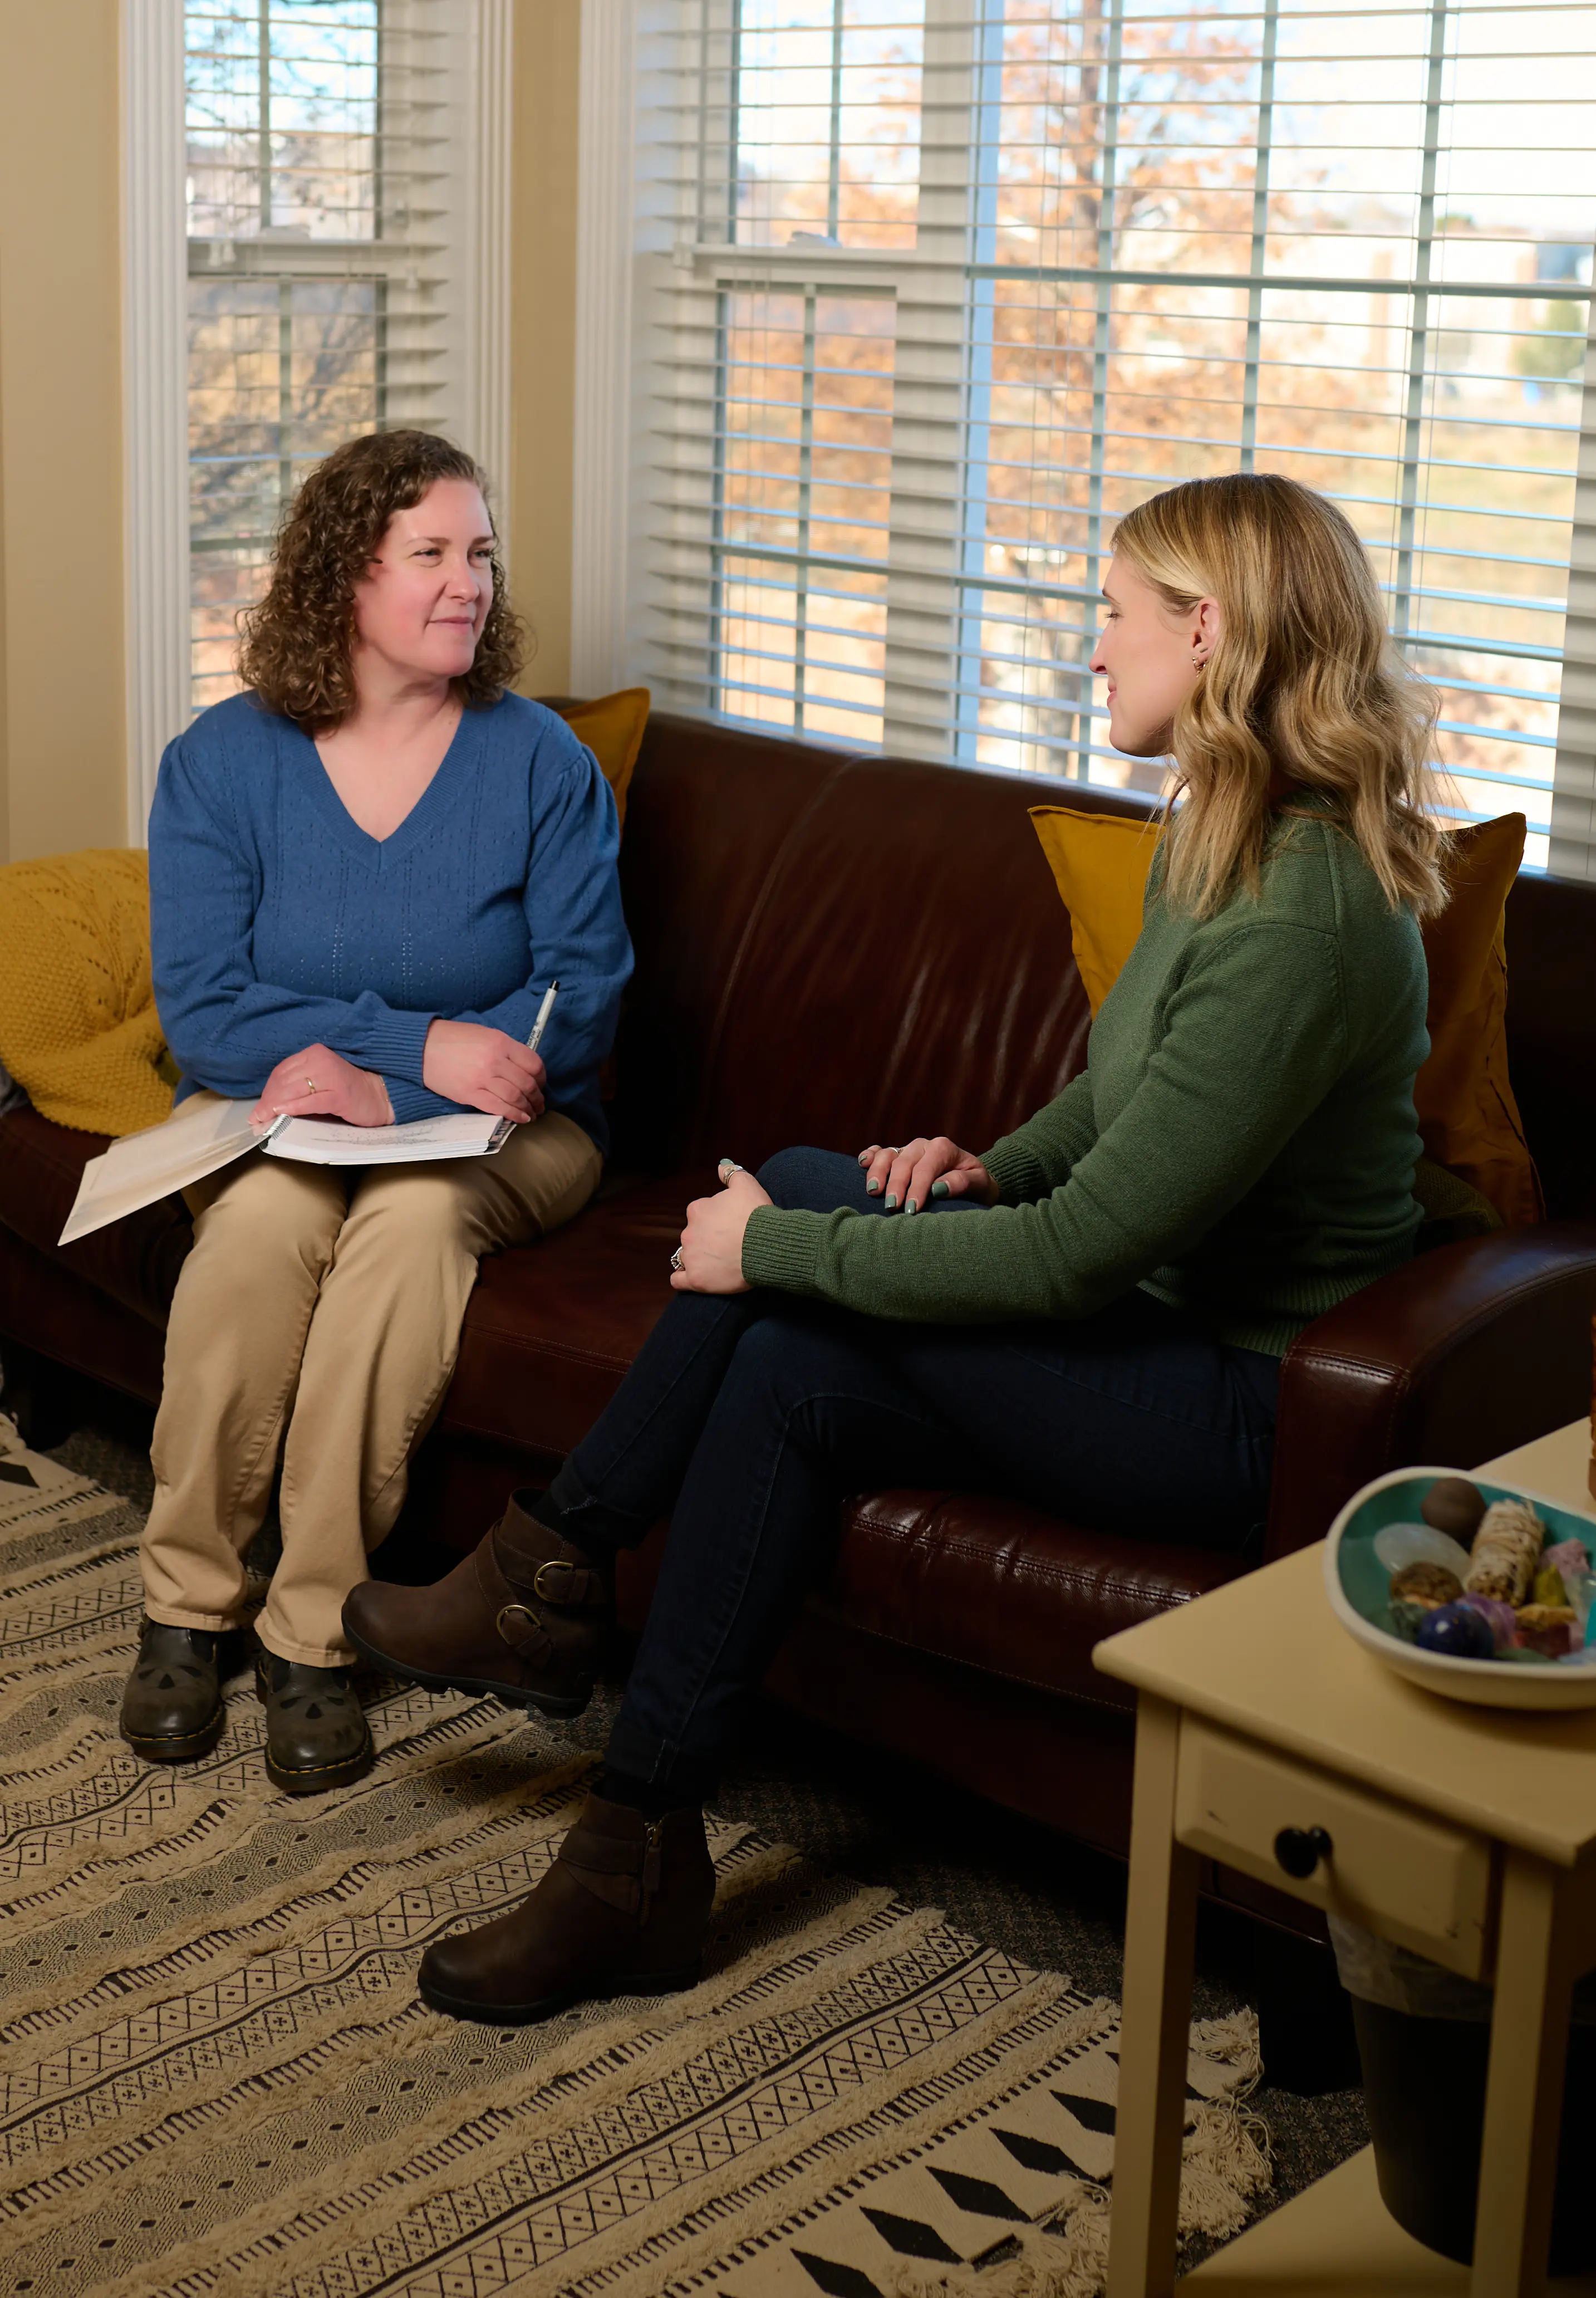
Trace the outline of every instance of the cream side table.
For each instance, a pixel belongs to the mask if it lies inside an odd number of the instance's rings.
[[[1409,1685],[1353,1641],[1334,1618],[1323,1589],[1320,1543],[1100,1643],[1095,1663],[1139,1694],[1107,2298],[1171,2298],[1199,1858],[1212,1856],[1495,1986],[1473,2272],[1438,2257],[1399,2229],[1380,2202],[1368,2148],[1180,2280],[1181,2298],[1533,2298],[1546,2290],[1596,2298],[1596,2277],[1548,2283],[1545,2271],[1571,1987],[1596,1961],[1596,1709],[1554,1716],[1468,1707]],[[1590,1427],[1584,1420],[1482,1467],[1480,1472],[1595,1515],[1586,1482]],[[1280,1831],[1325,1829],[1333,1847],[1305,1878],[1285,1874],[1274,1849]]]

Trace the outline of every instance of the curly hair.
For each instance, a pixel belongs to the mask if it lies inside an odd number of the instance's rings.
[[[1446,906],[1443,835],[1432,809],[1428,750],[1439,696],[1408,668],[1388,637],[1379,593],[1368,555],[1346,517],[1319,493],[1273,474],[1231,474],[1186,482],[1149,499],[1119,521],[1113,550],[1153,585],[1171,611],[1185,615],[1205,595],[1217,599],[1223,614],[1222,635],[1172,724],[1173,801],[1187,801],[1170,819],[1168,893],[1200,917],[1213,913],[1238,882],[1255,893],[1271,813],[1270,785],[1277,770],[1299,789],[1328,795],[1391,903],[1427,918]]]
[[[276,535],[270,583],[262,599],[241,612],[237,674],[267,708],[292,719],[311,734],[332,731],[350,715],[358,699],[352,668],[356,591],[396,511],[414,508],[440,480],[464,480],[487,493],[485,475],[470,454],[438,435],[414,429],[399,429],[349,439],[308,475],[292,502]],[[466,707],[489,708],[518,677],[523,659],[524,627],[508,602],[496,542],[492,558],[493,597],[469,671],[450,683]]]

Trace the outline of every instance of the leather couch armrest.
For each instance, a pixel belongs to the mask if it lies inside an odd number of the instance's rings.
[[[1592,1319],[1596,1311],[1596,1223],[1559,1223],[1498,1233],[1438,1248],[1356,1294],[1304,1329],[1283,1362],[1266,1555],[1271,1559],[1323,1537],[1340,1506],[1366,1481],[1397,1466],[1424,1462],[1468,1467],[1585,1415],[1592,1394]]]

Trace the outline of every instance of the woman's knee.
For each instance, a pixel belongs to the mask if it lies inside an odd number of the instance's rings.
[[[354,1194],[339,1244],[339,1264],[358,1261],[374,1269],[387,1269],[398,1281],[402,1269],[468,1254],[474,1261],[489,1242],[479,1235],[478,1204],[470,1190],[461,1186],[444,1163],[432,1167],[417,1166],[369,1175]]]
[[[755,1403],[786,1413],[819,1393],[830,1393],[858,1361],[860,1343],[834,1327],[837,1315],[795,1305],[777,1308],[755,1318],[739,1337],[722,1385],[722,1394],[749,1405]]]
[[[341,1181],[326,1170],[263,1159],[246,1164],[226,1186],[194,1209],[195,1251],[190,1257],[198,1267],[219,1256],[244,1271],[267,1271],[288,1260],[317,1273],[330,1261],[345,1217],[346,1201]]]
[[[757,1178],[777,1205],[785,1210],[833,1211],[848,1206],[868,1207],[872,1202],[865,1196],[864,1175],[856,1160],[843,1153],[796,1145],[776,1153],[759,1168]]]

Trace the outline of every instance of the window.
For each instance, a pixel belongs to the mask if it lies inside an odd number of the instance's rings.
[[[1149,789],[1156,770],[1114,752],[1087,668],[1114,518],[1163,485],[1228,468],[1280,471],[1322,490],[1346,509],[1370,551],[1401,647],[1441,691],[1444,802],[1466,816],[1526,810],[1532,864],[1546,864],[1557,790],[1559,867],[1581,867],[1593,766],[1558,721],[1566,651],[1591,644],[1589,616],[1567,620],[1582,430],[1596,432],[1585,386],[1596,203],[1596,8],[1554,0],[659,0],[644,19],[645,192],[651,449],[638,649],[662,701],[826,739]]]
[[[454,0],[199,0],[185,8],[188,260],[189,536],[193,707],[198,709],[232,691],[236,611],[260,594],[276,523],[308,467],[352,434],[409,423],[461,434],[467,417],[459,271],[469,186],[460,178],[459,56],[469,25]]]

